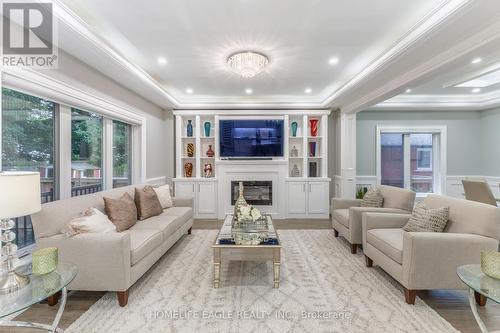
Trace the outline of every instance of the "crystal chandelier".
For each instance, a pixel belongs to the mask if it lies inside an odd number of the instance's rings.
[[[228,57],[227,62],[232,71],[240,75],[245,78],[251,78],[259,74],[264,71],[265,67],[269,64],[269,59],[264,55],[256,52],[250,51],[236,53]]]

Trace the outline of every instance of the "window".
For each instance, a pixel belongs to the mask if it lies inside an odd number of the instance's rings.
[[[55,103],[9,89],[2,88],[2,148],[1,165],[3,171],[31,171],[40,172],[41,184],[41,199],[43,203],[55,200],[55,167],[54,162],[55,150],[54,139]],[[35,242],[30,217],[26,216],[16,218],[16,240],[18,247],[24,247]]]
[[[377,176],[380,184],[393,186],[410,189],[418,193],[441,193],[441,187],[446,173],[445,158],[445,150],[441,138],[446,135],[445,128],[424,129],[414,128],[407,129],[389,128],[379,128],[377,130],[378,141],[377,154]]]
[[[123,122],[113,121],[113,188],[123,187],[132,184],[131,173],[131,137],[132,126]]]
[[[103,119],[100,115],[75,109],[71,109],[71,196],[77,196],[101,191],[103,187],[103,156],[102,152],[103,130]]]

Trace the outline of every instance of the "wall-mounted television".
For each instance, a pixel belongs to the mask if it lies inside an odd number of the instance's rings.
[[[284,121],[280,119],[252,119],[242,120],[238,119],[230,120],[219,120],[220,152],[220,157],[284,157],[284,142]]]

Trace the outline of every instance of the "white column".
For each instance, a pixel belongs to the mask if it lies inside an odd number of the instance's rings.
[[[356,114],[347,114],[340,111],[337,111],[335,115],[336,129],[335,133],[336,137],[335,165],[334,196],[346,198],[355,198],[356,186]]]
[[[71,149],[71,108],[70,106],[59,104],[59,130],[58,141],[59,152],[58,165],[57,165],[59,177],[58,181],[59,185],[59,191],[60,199],[71,198],[71,183],[72,177],[71,162],[72,158]]]
[[[103,148],[102,150],[103,154],[102,165],[103,187],[104,190],[108,190],[113,188],[113,120],[104,117],[103,122]]]

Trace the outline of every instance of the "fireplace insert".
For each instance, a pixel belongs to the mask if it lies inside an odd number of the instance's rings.
[[[244,191],[243,195],[247,203],[252,205],[261,206],[272,206],[272,181],[243,181]],[[231,181],[231,205],[234,205],[238,197],[239,193],[239,181]]]

